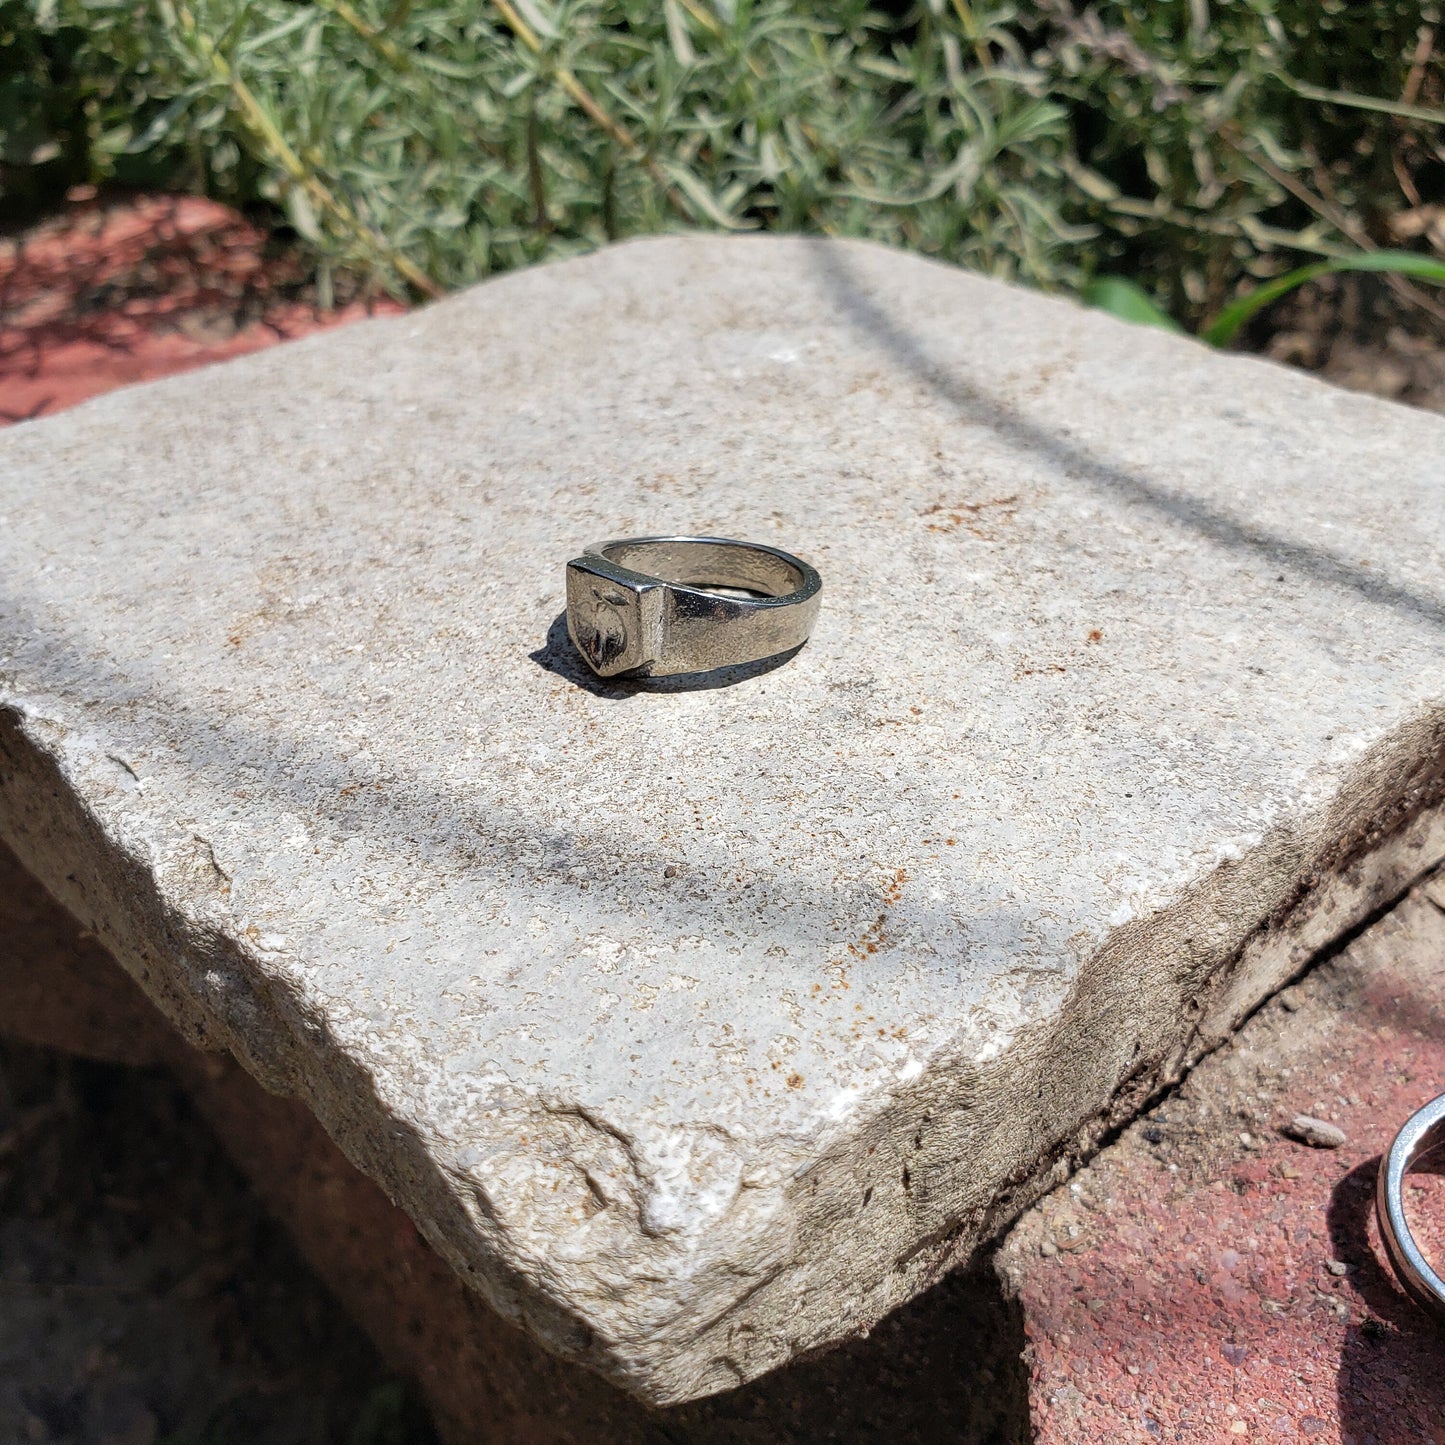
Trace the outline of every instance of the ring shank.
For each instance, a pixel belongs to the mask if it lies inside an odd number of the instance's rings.
[[[601,555],[625,568],[676,585],[741,589],[779,599],[803,588],[806,579],[799,563],[773,550],[722,539],[659,538],[628,540],[606,543],[598,549]]]

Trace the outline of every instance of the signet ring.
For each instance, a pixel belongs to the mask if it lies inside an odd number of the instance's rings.
[[[806,642],[818,611],[822,584],[818,573],[802,559],[770,546],[710,536],[656,536],[608,541],[589,547],[566,565],[567,625],[570,638],[594,673],[605,678],[620,676],[657,677],[704,672],[781,657]]]

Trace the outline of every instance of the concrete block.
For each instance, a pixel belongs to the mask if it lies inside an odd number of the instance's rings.
[[[1441,817],[1445,422],[925,262],[863,245],[774,238],[645,241],[498,280],[441,304],[94,402],[0,437],[0,833],[191,1039],[228,1050],[266,1087],[302,1099],[353,1163],[384,1186],[460,1278],[538,1340],[657,1405],[714,1393],[873,1324],[995,1233],[1085,1147],[1221,1038],[1265,995],[1445,854]],[[711,689],[598,683],[567,649],[561,564],[595,537],[702,530],[780,544],[819,566],[826,593],[813,641],[784,668]]]

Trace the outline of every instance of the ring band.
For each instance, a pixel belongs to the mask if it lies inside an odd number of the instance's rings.
[[[812,566],[776,548],[723,538],[674,536],[615,540],[593,546],[566,565],[567,621],[569,636],[597,676],[663,676],[701,672],[765,660],[794,650],[807,640],[819,607],[822,580]],[[719,593],[717,587],[744,595]]]
[[[1388,1257],[1407,1295],[1438,1320],[1445,1323],[1445,1281],[1434,1271],[1415,1242],[1404,1213],[1403,1180],[1414,1164],[1445,1141],[1445,1095],[1441,1095],[1417,1111],[1401,1128],[1380,1167],[1377,1179],[1376,1204],[1381,1234]]]

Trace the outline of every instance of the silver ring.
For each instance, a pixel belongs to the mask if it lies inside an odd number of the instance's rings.
[[[1434,1271],[1415,1242],[1404,1213],[1403,1181],[1413,1165],[1445,1140],[1445,1095],[1438,1096],[1415,1113],[1400,1129],[1377,1175],[1376,1205],[1380,1229],[1386,1252],[1404,1290],[1415,1302],[1441,1322],[1445,1322],[1445,1281]]]
[[[665,676],[701,672],[771,659],[793,651],[807,640],[819,607],[822,580],[811,566],[791,554],[768,546],[715,537],[666,536],[615,540],[592,546],[566,565],[567,631],[578,650],[597,676]]]

